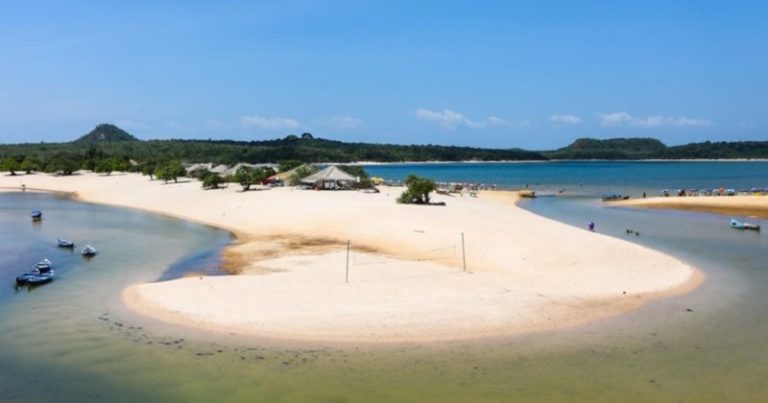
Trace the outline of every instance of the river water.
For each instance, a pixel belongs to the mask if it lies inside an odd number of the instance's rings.
[[[229,234],[209,227],[130,210],[93,205],[40,194],[0,194],[0,285],[0,337],[0,401],[172,401],[359,402],[632,401],[762,401],[768,392],[764,379],[768,376],[768,323],[764,318],[768,308],[768,241],[763,234],[731,230],[726,218],[707,214],[605,208],[595,196],[547,197],[530,200],[523,207],[542,215],[584,228],[588,220],[596,222],[598,231],[658,249],[698,266],[707,279],[694,293],[658,300],[628,314],[572,328],[493,340],[381,347],[305,345],[300,346],[201,333],[189,329],[160,324],[126,310],[120,302],[120,292],[131,283],[177,277],[192,272],[217,273],[219,250],[231,241]],[[46,256],[54,262],[57,278],[53,283],[32,289],[15,289],[12,278]],[[95,245],[101,253],[91,260],[54,246],[57,236]],[[45,216],[39,225],[28,218],[31,209],[43,209]],[[731,186],[754,186],[755,177]],[[623,190],[616,182],[604,186]],[[640,232],[639,236],[627,234],[626,229]]]

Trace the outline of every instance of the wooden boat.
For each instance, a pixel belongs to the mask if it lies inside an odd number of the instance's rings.
[[[44,259],[36,264],[36,269],[37,269],[41,271],[45,271],[51,269],[52,265],[52,262],[48,259]]]
[[[744,222],[735,219],[731,219],[730,222],[730,226],[735,229],[744,230],[749,230],[760,231],[760,226],[761,225],[752,223]]]
[[[42,212],[39,210],[33,210],[31,213],[31,217],[33,221],[38,221],[42,220]]]
[[[97,253],[96,249],[90,245],[86,245],[81,251],[81,255],[88,257],[92,257],[96,255]]]
[[[58,246],[64,248],[74,248],[75,245],[74,242],[68,240],[58,239],[57,242]]]
[[[521,190],[517,192],[518,196],[522,198],[533,198],[537,197],[536,192],[532,190]]]

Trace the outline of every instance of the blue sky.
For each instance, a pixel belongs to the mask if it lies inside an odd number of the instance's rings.
[[[669,144],[708,140],[768,140],[768,1],[425,1],[382,1],[145,1],[104,2],[36,1],[4,2],[0,11],[0,142],[69,141],[101,122],[114,122],[142,139],[166,138],[269,139],[308,131],[320,137],[349,141],[445,144],[542,149],[564,146],[577,137],[656,137]]]

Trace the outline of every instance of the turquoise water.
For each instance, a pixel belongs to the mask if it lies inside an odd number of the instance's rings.
[[[117,401],[410,402],[590,401],[764,401],[768,388],[764,381],[768,375],[768,320],[768,268],[765,264],[768,236],[727,228],[727,218],[708,214],[604,208],[595,197],[580,196],[539,198],[527,201],[523,208],[583,228],[589,220],[597,223],[597,231],[659,249],[699,266],[708,280],[691,294],[656,301],[626,315],[563,330],[484,341],[378,347],[283,344],[204,333],[154,322],[124,309],[119,294],[130,283],[176,277],[187,272],[216,272],[219,249],[231,240],[228,234],[208,227],[130,210],[104,207],[36,194],[0,194],[0,285],[0,336],[0,401],[64,402]],[[59,276],[53,283],[30,290],[13,288],[13,277],[45,256],[52,260]],[[57,236],[94,244],[102,252],[92,261],[54,247]],[[41,224],[31,224],[28,211],[39,207],[46,215]],[[763,166],[738,176],[746,181],[759,181]],[[718,176],[722,165],[711,165],[711,176]],[[626,235],[626,228],[640,232],[640,236]],[[623,188],[617,181],[606,186]],[[662,184],[648,182],[654,189]]]
[[[442,182],[467,182],[511,188],[523,188],[527,186],[542,190],[556,190],[565,189],[570,193],[592,193],[622,189],[626,192],[657,194],[661,189],[744,188],[768,188],[768,162],[705,162],[701,161],[681,162],[633,162],[629,161],[607,162],[584,162],[489,163],[451,163],[370,165],[365,167],[371,176],[378,176],[393,180],[403,180],[411,173]]]

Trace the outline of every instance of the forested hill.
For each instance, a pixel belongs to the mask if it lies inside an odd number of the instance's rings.
[[[21,170],[35,170],[71,172],[80,168],[93,169],[108,159],[110,164],[116,166],[143,164],[155,165],[172,160],[191,163],[200,162],[233,165],[239,162],[258,163],[288,161],[321,162],[343,162],[364,161],[387,162],[418,161],[507,161],[560,159],[573,160],[704,159],[768,159],[768,142],[708,142],[669,147],[654,138],[622,138],[603,140],[584,138],[577,140],[569,146],[552,151],[529,151],[518,149],[495,149],[431,145],[402,145],[341,142],[317,138],[308,133],[299,136],[291,135],[281,139],[263,141],[191,140],[161,140],[141,141],[114,125],[102,124],[75,141],[64,143],[36,143],[0,145],[0,171]]]
[[[667,146],[657,139],[649,138],[619,138],[602,140],[587,138],[580,138],[567,147],[541,153],[549,159],[582,160],[629,160],[652,159],[768,159],[768,141],[720,142],[711,142],[693,143],[676,146]]]

